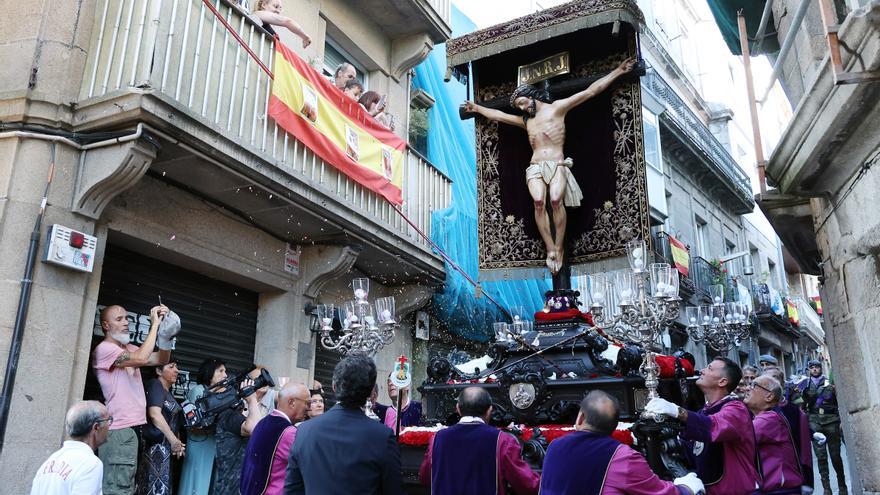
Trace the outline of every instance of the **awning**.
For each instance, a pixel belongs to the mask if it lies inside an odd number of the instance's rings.
[[[774,22],[771,14],[765,33],[765,37],[758,53],[754,51],[756,44],[756,36],[766,2],[765,0],[708,0],[707,2],[724,39],[731,52],[736,55],[742,55],[740,44],[737,14],[741,9],[745,18],[747,31],[750,42],[749,47],[752,55],[778,52],[779,48]]]

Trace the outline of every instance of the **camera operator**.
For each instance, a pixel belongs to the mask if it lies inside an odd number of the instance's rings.
[[[130,343],[129,324],[126,309],[118,305],[107,306],[101,313],[100,320],[105,337],[93,351],[93,365],[110,415],[114,418],[106,443],[99,448],[98,454],[105,467],[103,481],[103,493],[109,495],[134,493],[135,485],[134,480],[137,467],[142,425],[146,424],[146,398],[139,367],[164,365],[169,361],[173,338],[180,328],[179,321],[175,328],[165,328],[159,332],[160,323],[169,312],[167,307],[161,304],[150,309],[151,326],[143,345],[139,347]],[[157,343],[160,351],[152,352]]]
[[[216,422],[216,439],[215,476],[212,494],[217,495],[238,495],[240,479],[245,452],[249,438],[258,422],[263,418],[264,414],[259,403],[269,388],[267,384],[245,398],[246,406],[242,408],[227,409],[218,414]],[[262,368],[258,366],[248,374],[249,379],[242,381],[241,389],[254,385],[253,380],[260,376]]]

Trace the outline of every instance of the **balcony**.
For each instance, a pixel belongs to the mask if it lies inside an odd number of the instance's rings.
[[[76,110],[77,131],[123,129],[142,123],[161,146],[147,173],[220,205],[258,227],[292,243],[358,244],[364,248],[358,259],[358,267],[384,283],[407,283],[427,273],[430,280],[443,279],[443,263],[416,229],[430,236],[432,212],[449,206],[452,197],[450,180],[419,154],[409,150],[405,163],[402,212],[415,226],[410,225],[384,198],[353,181],[316,155],[266,115],[271,78],[246,51],[211,10],[210,5],[233,27],[264,66],[272,68],[273,38],[226,0],[171,0],[97,0],[91,44]]]
[[[658,232],[653,236],[652,243],[655,262],[667,263],[675,268],[675,264],[672,253],[668,234],[664,232]],[[680,289],[683,299],[695,295],[696,287],[692,278],[681,273],[677,272],[679,276],[680,284]],[[692,275],[690,266],[689,268],[689,275]]]
[[[650,71],[641,80],[643,89],[649,91],[664,103],[665,109],[660,116],[661,124],[661,134],[663,150],[677,156],[680,162],[685,165],[692,164],[691,170],[700,178],[700,185],[710,197],[719,197],[729,204],[735,214],[751,213],[755,207],[750,178],[712,134],[702,121],[687,105],[667,82],[654,71]]]
[[[392,40],[396,40],[415,35],[426,35],[434,43],[443,43],[451,36],[451,0],[359,0],[356,4],[359,11],[371,21],[378,25]]]
[[[825,333],[822,324],[822,317],[818,315],[811,305],[802,298],[798,297],[794,299],[798,312],[799,320],[799,329],[818,345],[825,345]]]
[[[695,289],[696,294],[710,303],[711,297],[710,287],[717,284],[720,279],[721,281],[722,274],[720,270],[702,257],[696,257],[691,260],[690,274],[694,281]]]
[[[766,284],[757,284],[753,286],[753,306],[756,319],[760,328],[768,328],[792,336],[799,336],[798,330],[790,322],[788,313],[783,300],[782,302],[784,311],[782,315],[777,314],[772,307],[773,302],[770,292],[770,287]]]

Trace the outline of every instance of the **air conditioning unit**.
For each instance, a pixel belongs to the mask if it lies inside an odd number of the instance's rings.
[[[61,225],[54,224],[49,227],[42,261],[72,269],[85,272],[92,272],[94,265],[94,258],[97,245],[97,238],[93,236],[79,232]]]

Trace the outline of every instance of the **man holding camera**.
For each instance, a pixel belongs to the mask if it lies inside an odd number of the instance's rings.
[[[242,408],[235,408],[227,409],[217,415],[215,435],[216,439],[215,474],[212,493],[216,495],[238,495],[244,457],[249,438],[264,414],[260,406],[260,401],[269,389],[268,384],[245,396],[246,407]],[[257,367],[248,374],[249,379],[242,380],[241,390],[254,386],[254,380],[260,376],[263,368]]]
[[[133,494],[135,489],[134,479],[137,467],[141,428],[146,422],[146,399],[139,367],[163,365],[169,361],[174,336],[179,329],[179,319],[175,329],[166,325],[160,332],[160,323],[169,312],[167,307],[161,304],[150,309],[150,328],[146,338],[140,347],[130,343],[129,322],[126,309],[118,305],[107,306],[101,313],[100,319],[105,338],[94,348],[92,365],[95,370],[110,416],[114,417],[106,442],[99,448],[98,455],[104,465],[103,493],[107,495]],[[156,352],[152,351],[157,343],[160,350]]]

